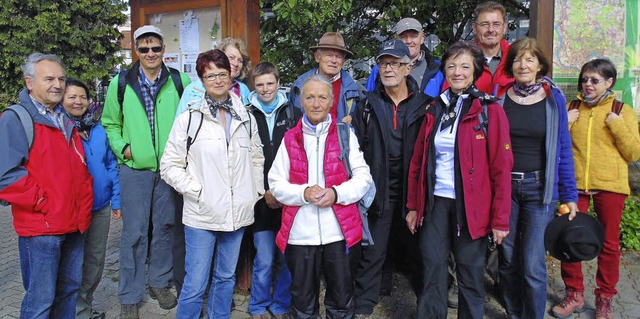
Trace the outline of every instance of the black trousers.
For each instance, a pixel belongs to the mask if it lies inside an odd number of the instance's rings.
[[[317,246],[311,246],[287,245],[285,252],[285,259],[292,278],[290,290],[291,294],[291,303],[290,314],[291,318],[319,318],[319,296],[321,275],[324,275],[326,284],[325,305],[327,318],[353,318],[353,289],[348,250],[344,240],[338,242]]]
[[[448,260],[451,251],[453,253],[456,264],[456,272],[459,290],[458,318],[467,319],[465,318],[483,319],[485,299],[484,278],[484,258],[488,243],[487,236],[473,241],[467,227],[461,227],[458,232],[458,224],[456,220],[456,207],[455,200],[436,196],[433,211],[426,213],[423,225],[418,234],[420,251],[424,267],[422,288],[418,296],[417,309],[417,318],[447,318]]]

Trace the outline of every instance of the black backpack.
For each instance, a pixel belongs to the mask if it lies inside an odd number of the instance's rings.
[[[126,76],[130,69],[124,69],[120,71],[118,79],[118,89],[117,96],[121,111],[122,110],[123,104],[124,95],[126,87]],[[183,95],[184,88],[179,71],[173,68],[169,67],[170,76],[178,92],[179,98]]]

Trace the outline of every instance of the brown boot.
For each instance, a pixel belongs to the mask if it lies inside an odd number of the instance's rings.
[[[613,319],[612,303],[613,297],[605,297],[600,295],[596,295],[596,319]]]
[[[584,297],[583,292],[579,292],[569,288],[566,289],[566,295],[561,303],[557,305],[552,308],[552,314],[556,317],[561,319],[568,318],[575,312],[582,312],[584,309]]]

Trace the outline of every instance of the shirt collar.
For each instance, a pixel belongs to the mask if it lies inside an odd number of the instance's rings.
[[[139,68],[139,76],[141,80],[141,84],[142,83],[148,86],[152,86],[156,85],[161,77],[162,73],[162,69],[161,67],[157,77],[154,81],[149,80],[146,76],[142,68]]]
[[[330,83],[332,83],[340,79],[341,77],[341,71],[339,71],[336,75],[329,79]],[[319,74],[319,67],[316,71],[316,74]]]
[[[29,95],[30,98],[32,102],[36,107],[38,111],[41,115],[46,115],[47,113],[58,114],[63,111],[63,110],[62,106],[58,103],[54,108],[52,113],[50,109],[51,108],[49,108],[36,100],[33,96]]]

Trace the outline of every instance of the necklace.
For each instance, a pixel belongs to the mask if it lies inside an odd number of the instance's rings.
[[[516,81],[513,85],[513,91],[518,98],[518,103],[522,104],[525,103],[527,97],[536,93],[542,88],[542,82],[537,82],[533,84],[525,85],[520,83]]]

